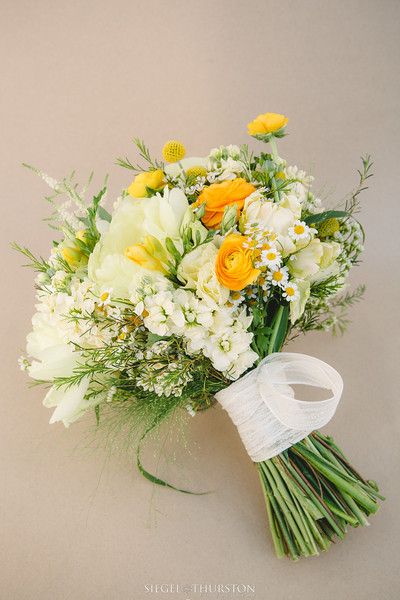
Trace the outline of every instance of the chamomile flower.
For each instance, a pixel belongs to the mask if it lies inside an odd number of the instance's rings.
[[[99,299],[97,303],[99,307],[104,307],[110,304],[113,289],[109,288],[104,290],[100,293]]]
[[[299,298],[299,291],[297,285],[293,283],[289,282],[284,288],[283,294],[282,294],[285,299],[289,302],[293,302]]]
[[[239,306],[245,299],[245,295],[243,291],[244,290],[240,291],[231,292],[228,300],[227,305],[228,307],[235,308]]]
[[[247,300],[251,300],[257,298],[257,288],[254,286],[250,286],[245,289],[245,297]]]
[[[302,240],[306,239],[311,236],[311,235],[315,230],[311,229],[304,221],[296,220],[293,225],[293,226],[288,229],[288,233],[291,238],[296,241],[298,240]]]
[[[262,250],[261,255],[261,264],[270,268],[278,268],[281,263],[281,255],[279,251],[274,247],[272,246],[268,249]]]
[[[274,286],[279,286],[284,288],[288,282],[289,276],[289,272],[287,267],[280,267],[270,271],[267,276],[267,280]]]
[[[266,292],[269,291],[270,287],[270,282],[263,272],[258,278],[257,280],[257,284],[262,290]]]

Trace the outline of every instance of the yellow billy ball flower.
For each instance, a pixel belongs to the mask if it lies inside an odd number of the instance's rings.
[[[338,219],[334,218],[330,218],[325,221],[324,220],[318,228],[318,233],[320,238],[324,238],[332,235],[336,232],[339,231],[340,225]]]
[[[258,115],[253,121],[247,124],[248,130],[249,135],[261,135],[270,134],[275,132],[285,127],[288,122],[288,118],[281,114],[273,113],[267,113]]]
[[[186,171],[186,175],[189,177],[197,178],[198,177],[203,177],[207,175],[207,170],[205,167],[201,166],[195,166],[188,168]]]
[[[174,140],[166,142],[162,150],[162,154],[165,161],[169,163],[174,163],[183,159],[186,153],[185,147],[180,141]]]

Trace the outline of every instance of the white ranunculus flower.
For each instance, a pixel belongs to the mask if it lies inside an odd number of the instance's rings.
[[[322,242],[323,252],[320,265],[322,269],[328,268],[338,256],[340,254],[341,248],[340,244],[336,242]]]
[[[164,167],[164,171],[168,176],[172,177],[176,177],[180,175],[185,173],[189,168],[196,167],[207,167],[207,162],[206,158],[200,157],[187,157],[177,162],[168,164]]]
[[[323,249],[323,253],[321,259],[320,265],[320,269],[310,280],[313,284],[328,279],[329,277],[337,275],[340,271],[340,267],[336,260],[339,255],[341,251],[341,246],[336,242],[321,242]]]
[[[215,263],[218,250],[213,241],[199,246],[184,256],[178,268],[178,277],[184,282],[188,288],[195,290],[198,296],[206,301],[211,301],[221,305],[226,303],[229,297],[229,290],[220,284],[216,276],[215,269]]]
[[[295,278],[302,279],[308,279],[317,274],[320,269],[320,264],[323,254],[323,247],[321,241],[317,238],[312,240],[306,247],[294,254],[288,262],[289,271]]]
[[[27,337],[27,353],[34,359],[28,370],[30,376],[34,379],[51,382],[57,377],[67,377],[73,374],[73,370],[79,362],[81,353],[74,350],[73,346],[64,342],[61,329],[53,325],[44,313],[37,313],[32,320],[33,330]],[[47,394],[43,402],[46,407],[57,407],[49,422],[63,421],[66,427],[81,416],[89,408],[99,402],[95,398],[91,401],[85,400],[85,396],[89,383],[89,379],[84,377],[79,384],[68,387],[52,387]]]
[[[163,195],[157,194],[150,198],[135,199],[127,197],[121,200],[113,215],[108,231],[102,235],[89,259],[88,270],[90,279],[95,282],[100,289],[112,287],[114,297],[128,297],[141,276],[149,271],[125,256],[126,248],[142,243],[148,235],[158,240],[164,246],[166,237],[171,238],[181,248],[180,227],[189,205],[186,197],[182,190],[176,188],[169,190],[165,188]]]
[[[47,381],[51,381],[56,377],[61,377],[70,375],[75,365],[78,353],[74,351],[73,346],[66,343],[65,332],[57,319],[51,319],[50,315],[45,312],[38,311],[32,318],[32,323],[33,329],[27,336],[27,345],[26,350],[28,355],[33,358],[30,366],[28,369],[29,374],[33,379]],[[42,304],[37,306],[42,309]]]
[[[279,204],[280,207],[290,209],[294,215],[296,220],[301,218],[301,214],[302,210],[301,207],[301,203],[297,197],[293,194],[288,194],[282,198]]]
[[[310,282],[314,284],[314,283],[318,283],[324,281],[329,278],[338,275],[340,272],[340,266],[336,260],[330,266],[319,270],[315,275],[310,278]]]
[[[276,244],[284,256],[294,252],[296,248],[294,243],[288,235],[288,229],[292,227],[297,218],[296,214],[292,211],[290,207],[285,207],[268,200],[261,199],[258,193],[256,192],[246,199],[241,219],[243,229],[248,225],[253,224],[257,224],[267,230],[269,230],[277,234]]]

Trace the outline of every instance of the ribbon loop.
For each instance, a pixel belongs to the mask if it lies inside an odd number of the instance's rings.
[[[343,381],[339,373],[329,365],[316,358],[301,354],[280,352],[269,355],[253,370],[227,388],[216,394],[216,398],[228,413],[237,428],[248,453],[254,462],[260,462],[275,456],[302,439],[314,430],[322,427],[328,423],[336,411],[343,389]],[[315,402],[297,399],[291,385],[300,384],[331,390],[332,395],[327,399]]]

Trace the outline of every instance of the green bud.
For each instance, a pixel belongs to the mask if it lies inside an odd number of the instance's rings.
[[[226,206],[224,211],[223,216],[221,223],[221,233],[225,233],[234,227],[238,217],[237,212],[238,214],[238,208],[236,204]]]

